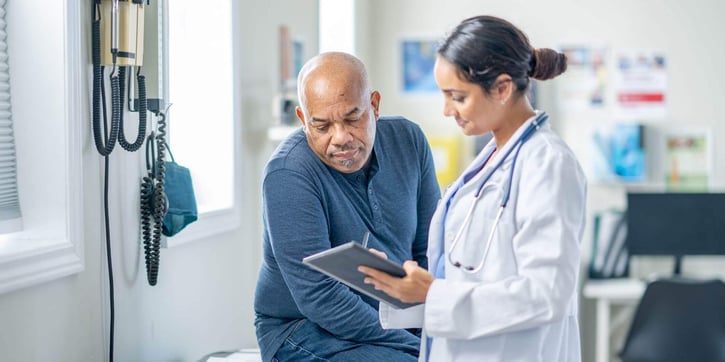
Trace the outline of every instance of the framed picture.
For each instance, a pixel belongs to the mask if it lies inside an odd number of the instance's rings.
[[[402,92],[406,94],[427,94],[438,93],[438,88],[435,82],[433,72],[438,44],[438,40],[428,39],[403,39],[400,43],[401,65],[401,74]]]
[[[605,96],[608,88],[607,79],[606,63],[608,51],[606,46],[600,45],[566,45],[559,48],[567,57],[567,71],[557,87],[559,107],[566,111],[578,111],[606,107]]]
[[[667,61],[664,51],[658,50],[620,50],[615,51],[615,65],[612,79],[615,97],[615,118],[620,119],[635,120],[639,119],[660,120],[667,117],[668,87]]]
[[[701,192],[706,192],[709,188],[712,155],[709,130],[686,130],[681,132],[669,131],[665,133],[664,148],[664,154],[665,185],[668,191]]]
[[[594,127],[592,131],[590,144],[592,149],[591,160],[590,178],[598,182],[621,182],[634,183],[647,181],[647,151],[644,146],[645,128],[641,123],[612,123],[610,124],[600,124]]]

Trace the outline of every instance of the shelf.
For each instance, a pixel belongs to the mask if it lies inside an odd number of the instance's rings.
[[[667,188],[664,182],[646,181],[629,182],[625,181],[617,181],[613,180],[609,181],[597,180],[599,181],[590,181],[589,184],[594,187],[611,188],[619,188],[636,191],[636,190],[645,191],[663,191]]]

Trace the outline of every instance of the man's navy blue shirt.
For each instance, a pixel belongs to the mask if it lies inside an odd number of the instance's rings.
[[[256,327],[259,345],[265,361],[269,361],[290,332],[290,326],[300,319],[307,319],[341,339],[373,344],[417,338],[405,330],[382,330],[377,314],[378,302],[302,264],[304,257],[353,240],[360,241],[366,231],[370,232],[368,247],[384,251],[390,260],[400,263],[406,260],[416,260],[420,266],[427,268],[426,254],[429,223],[440,195],[430,148],[424,135],[418,125],[402,117],[380,117],[376,124],[376,135],[369,165],[362,170],[348,174],[337,171],[324,164],[310,148],[301,129],[296,131],[279,145],[266,166],[263,182],[263,259],[255,294]]]

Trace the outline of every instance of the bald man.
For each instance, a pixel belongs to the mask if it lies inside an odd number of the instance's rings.
[[[263,259],[255,295],[256,333],[264,361],[416,361],[420,342],[417,336],[405,330],[383,330],[378,319],[378,302],[302,264],[302,258],[353,240],[361,240],[365,232],[370,232],[368,247],[383,251],[394,261],[414,260],[427,268],[426,252],[429,222],[440,196],[430,149],[423,132],[416,124],[401,117],[379,117],[380,92],[372,90],[364,65],[352,55],[334,52],[317,55],[304,65],[298,77],[298,94],[300,106],[295,110],[302,127],[281,143],[267,163],[263,181]]]

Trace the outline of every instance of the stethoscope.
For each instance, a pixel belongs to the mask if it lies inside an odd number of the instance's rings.
[[[548,115],[542,111],[524,131],[519,138],[509,150],[501,157],[499,161],[488,174],[479,187],[472,201],[464,220],[452,242],[448,252],[448,260],[454,267],[459,268],[464,272],[472,274],[480,271],[492,244],[493,237],[497,228],[502,214],[510,197],[511,185],[515,166],[519,152],[522,146],[541,125],[548,119]],[[503,163],[514,149],[517,149],[513,156],[511,168],[509,174],[508,182],[505,185],[504,194],[492,228],[487,239],[486,248],[479,263],[476,267],[463,265],[461,262],[457,262],[452,259],[452,254],[465,231],[470,229],[470,224],[474,208],[482,193],[484,186],[494,173]],[[486,157],[490,158],[495,149]]]

